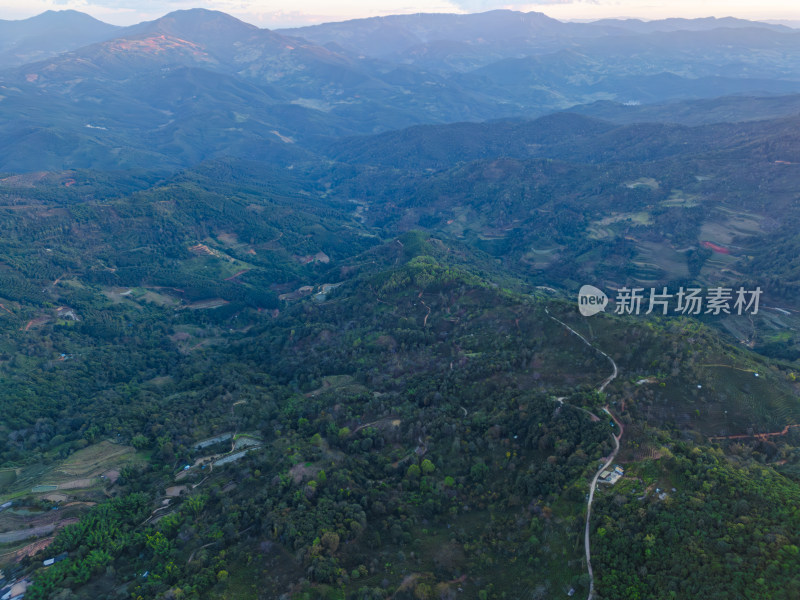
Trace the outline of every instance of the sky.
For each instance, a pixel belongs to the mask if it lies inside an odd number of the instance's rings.
[[[0,19],[22,19],[50,10],[76,9],[109,23],[127,25],[157,18],[174,10],[198,7],[221,10],[260,27],[276,28],[391,14],[405,14],[422,12],[470,13],[503,8],[527,12],[538,11],[560,20],[592,20],[610,17],[631,17],[645,19],[656,19],[668,17],[684,17],[729,16],[757,20],[800,22],[800,2],[795,0],[540,0],[533,2],[523,2],[486,0],[209,0],[0,0]]]

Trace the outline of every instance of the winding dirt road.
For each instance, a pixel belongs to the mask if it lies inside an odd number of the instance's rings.
[[[427,313],[424,318],[423,327],[427,327],[427,321],[431,313],[431,308],[426,304],[422,298],[423,293],[424,292],[420,291],[418,297],[422,305],[427,309]]]
[[[624,432],[623,426],[610,412],[606,406],[602,410],[613,419],[619,429],[619,435],[611,435],[614,442],[614,449],[600,469],[595,473],[590,486],[590,490],[587,502],[587,510],[585,526],[585,549],[587,568],[590,580],[590,588],[587,600],[591,600],[594,596],[594,577],[591,562],[590,529],[591,509],[595,491],[601,473],[613,463],[620,449],[620,441]],[[588,346],[607,358],[611,364],[613,369],[612,374],[604,380],[597,389],[598,393],[602,393],[605,389],[618,375],[618,367],[610,356],[592,345],[586,338],[563,322],[549,314],[549,310],[545,307],[546,314],[579,338]],[[584,408],[575,407],[592,415],[596,419],[600,418]],[[564,399],[558,399],[563,403]]]
[[[591,508],[595,491],[600,474],[612,464],[616,457],[620,448],[620,441],[623,431],[622,425],[604,406],[603,410],[616,422],[620,431],[619,435],[612,435],[615,447],[607,460],[599,470],[595,474],[590,486],[589,497],[587,503],[587,511],[585,527],[585,548],[587,564],[587,569],[590,579],[590,588],[587,600],[592,600],[594,593],[594,578],[591,563],[590,534],[590,530]]]

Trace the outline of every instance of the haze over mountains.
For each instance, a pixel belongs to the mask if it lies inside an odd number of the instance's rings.
[[[656,282],[704,275],[708,282],[729,272],[780,279],[775,298],[788,299],[800,283],[792,268],[777,264],[758,274],[753,266],[768,263],[765,240],[793,248],[791,170],[800,159],[796,137],[800,100],[800,32],[781,26],[727,19],[562,23],[541,14],[500,11],[471,15],[414,15],[357,20],[278,32],[258,28],[220,12],[194,8],[126,28],[108,27],[78,12],[48,13],[26,21],[3,23],[10,39],[36,45],[59,22],[72,33],[58,42],[78,47],[18,66],[7,63],[0,76],[0,170],[9,172],[144,169],[163,176],[210,161],[257,161],[275,177],[291,170],[292,185],[326,201],[361,202],[361,221],[398,233],[417,226],[462,238],[527,277],[564,282],[565,266],[585,261],[587,274],[599,276],[607,264],[629,264],[622,281]],[[708,238],[721,247],[733,242],[735,263],[705,263]],[[746,226],[719,212],[731,202],[747,211]],[[570,206],[570,218],[543,223],[535,215]],[[479,173],[503,173],[504,188],[489,183]],[[778,236],[770,218],[778,210],[785,214]],[[589,259],[577,236],[605,260]],[[722,180],[726,189],[737,189],[736,200],[719,193]],[[499,192],[510,198],[500,210],[493,197]],[[542,180],[535,186],[526,182],[533,172]]]
[[[702,32],[720,30],[712,36],[687,36],[696,43],[713,43],[726,35],[723,30],[735,30],[738,36],[753,28],[782,33],[793,33],[792,28],[731,18],[673,19],[649,21],[609,19],[586,23],[561,22],[540,13],[524,13],[507,10],[495,10],[484,13],[462,15],[444,14],[427,14],[380,17],[282,30],[286,34],[299,36],[322,44],[335,43],[357,54],[441,68],[465,70],[490,63],[500,57],[520,57],[582,46],[591,48],[593,41],[602,40],[600,48],[624,48],[629,37],[639,34],[672,34],[678,32]],[[632,43],[641,48],[641,39]]]
[[[122,166],[177,168],[216,156],[273,157],[288,163],[338,136],[382,132],[417,124],[536,117],[552,111],[602,101],[630,105],[735,95],[770,95],[800,93],[800,32],[781,26],[727,19],[562,23],[541,14],[498,11],[473,15],[418,15],[359,20],[281,31],[262,30],[219,12],[197,9],[172,13],[160,19],[125,28],[109,26],[76,12],[47,13],[25,21],[2,21],[0,64],[0,170],[22,170]]]
[[[0,20],[0,66],[14,66],[51,56],[112,37],[122,28],[99,21],[88,15],[75,11],[48,11],[28,19],[17,21]]]

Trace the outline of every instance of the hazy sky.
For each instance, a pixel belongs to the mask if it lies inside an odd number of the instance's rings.
[[[478,12],[499,8],[506,8],[524,11],[538,11],[560,20],[593,19],[608,17],[631,17],[654,19],[671,16],[690,17],[715,16],[733,16],[750,19],[800,21],[800,0],[790,0],[540,0],[536,2],[507,2],[491,0],[220,0],[0,0],[0,19],[17,19],[29,17],[49,9],[56,10],[70,8],[85,12],[107,22],[125,25],[155,18],[177,9],[201,7],[221,10],[262,27],[270,28],[389,14],[424,12]]]

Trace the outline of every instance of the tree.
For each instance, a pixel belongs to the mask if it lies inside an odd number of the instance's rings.
[[[322,546],[326,548],[331,555],[335,553],[339,546],[340,540],[339,535],[330,531],[328,531],[323,534],[321,538],[321,542]]]

